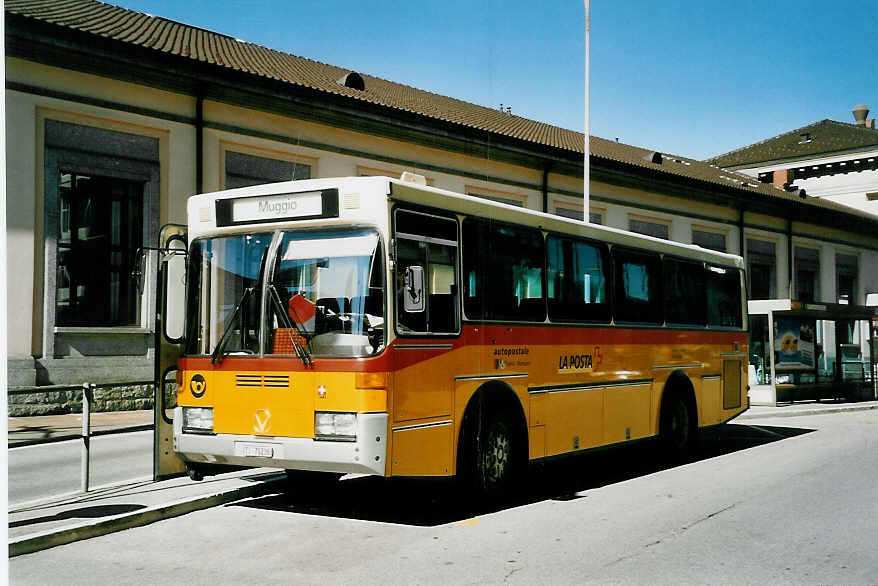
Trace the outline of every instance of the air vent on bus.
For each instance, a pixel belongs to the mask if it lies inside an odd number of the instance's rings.
[[[272,388],[289,388],[289,376],[285,375],[264,375],[264,386]]]
[[[236,386],[246,388],[289,388],[289,375],[273,375],[243,374],[236,374]]]

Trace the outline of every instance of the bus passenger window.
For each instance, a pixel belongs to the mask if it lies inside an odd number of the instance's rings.
[[[705,326],[706,321],[706,293],[705,272],[703,263],[687,262],[674,259],[665,258],[664,269],[665,313],[668,324]]]
[[[546,241],[547,251],[547,293],[549,318],[554,321],[609,321],[610,314],[605,273],[605,249],[588,243],[549,236]]]
[[[544,321],[546,314],[543,286],[544,256],[544,239],[540,230],[497,224],[492,224],[489,233],[488,261],[484,269],[486,291],[484,293],[486,319],[524,321]]]
[[[463,221],[462,228],[462,235],[464,252],[462,258],[463,284],[464,288],[463,295],[464,312],[469,319],[484,319],[484,297],[485,293],[484,280],[484,264],[486,260],[484,257],[487,252],[487,240],[488,222],[476,219],[468,218]]]
[[[742,327],[742,284],[741,271],[735,268],[712,266],[707,266],[707,293],[708,325],[716,327]]]
[[[643,252],[614,248],[613,252],[615,271],[615,299],[614,310],[616,320],[624,322],[662,324],[662,320],[661,286],[660,280],[661,270],[660,259],[658,255]]]

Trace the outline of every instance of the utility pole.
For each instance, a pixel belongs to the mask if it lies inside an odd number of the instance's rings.
[[[590,83],[590,0],[584,0],[585,10],[585,81],[584,104],[585,125],[584,134],[584,152],[583,221],[589,222],[590,194],[590,110],[589,105]]]

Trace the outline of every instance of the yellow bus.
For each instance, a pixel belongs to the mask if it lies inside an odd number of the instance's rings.
[[[402,180],[380,177],[307,180],[264,185],[194,196],[188,200],[185,325],[172,341],[179,343],[177,404],[171,417],[173,450],[166,448],[197,479],[228,466],[285,468],[290,476],[360,473],[383,476],[458,477],[483,494],[501,495],[516,487],[529,462],[656,437],[672,457],[683,457],[693,449],[701,431],[728,421],[748,408],[746,383],[748,343],[744,271],[740,257],[555,216],[429,187],[416,176]],[[178,256],[183,257],[183,230],[176,230]]]

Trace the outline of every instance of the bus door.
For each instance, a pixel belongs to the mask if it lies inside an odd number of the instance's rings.
[[[396,209],[394,213],[396,308],[398,338],[394,349],[396,363],[393,402],[393,423],[399,426],[393,435],[393,474],[416,476],[433,476],[449,474],[453,471],[451,448],[453,441],[453,374],[456,368],[453,341],[459,335],[460,325],[457,263],[458,249],[458,227],[455,219],[412,210]]]
[[[153,461],[154,481],[186,474],[186,467],[182,459],[173,450],[173,417],[177,394],[177,362],[183,350],[184,338],[185,278],[187,243],[185,226],[168,224],[161,229],[158,256],[158,281],[156,307],[156,338],[154,404],[154,456]]]

